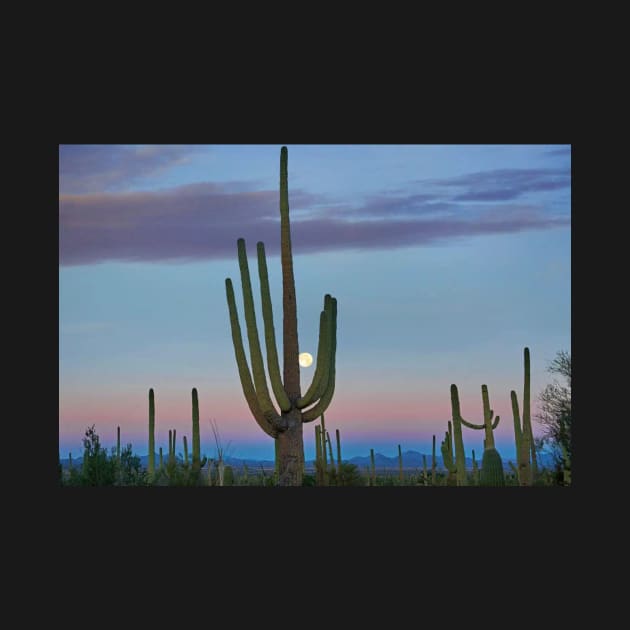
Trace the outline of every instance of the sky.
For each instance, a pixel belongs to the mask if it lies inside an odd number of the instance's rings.
[[[327,292],[338,301],[336,380],[334,398],[325,414],[327,430],[340,429],[343,458],[369,454],[369,448],[392,457],[401,449],[430,453],[433,434],[439,444],[451,418],[450,385],[458,385],[463,418],[476,423],[483,422],[481,384],[488,385],[491,406],[501,419],[495,433],[498,450],[507,458],[515,456],[510,391],[516,390],[522,405],[524,346],[530,349],[533,412],[538,393],[553,379],[547,368],[559,350],[570,350],[571,145],[288,145],[288,183],[300,350],[316,357],[319,316]],[[282,287],[280,258],[279,173],[280,145],[59,145],[59,456],[81,457],[84,429],[94,424],[104,446],[116,444],[116,427],[121,426],[121,440],[143,456],[148,452],[148,390],[155,389],[157,446],[167,451],[169,429],[176,429],[180,453],[184,434],[191,443],[191,389],[198,388],[202,451],[213,457],[217,451],[209,421],[216,421],[224,448],[231,456],[273,459],[273,441],[257,426],[245,402],[234,358],[224,280],[232,278],[243,331],[244,321],[236,242],[245,238],[259,326],[262,330],[255,243],[265,243],[278,349],[282,361]],[[483,432],[464,428],[465,453],[483,453]],[[314,458],[314,422],[304,425],[306,458]],[[302,392],[307,391],[316,363],[301,371]]]

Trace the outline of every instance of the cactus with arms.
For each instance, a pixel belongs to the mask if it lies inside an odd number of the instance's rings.
[[[495,447],[493,431],[498,425],[500,420],[499,416],[495,417],[493,423],[494,412],[490,407],[488,389],[484,383],[481,387],[483,407],[484,423],[479,425],[467,421],[461,417],[459,403],[457,388],[454,384],[451,387],[451,397],[453,409],[453,418],[457,414],[459,422],[465,426],[472,429],[485,431],[484,448],[480,478],[481,485],[484,485],[484,478],[489,485],[504,485],[504,483],[499,483],[498,479],[503,480],[503,471],[501,457]],[[485,476],[484,474],[484,461],[490,467]],[[489,453],[487,458],[486,455],[490,450],[494,453]]]
[[[301,392],[298,357],[299,353],[296,298],[290,232],[288,190],[288,150],[282,146],[280,158],[281,261],[283,284],[283,348],[284,360],[283,381],[280,374],[264,245],[261,241],[257,244],[258,264],[268,369],[272,389],[280,411],[275,408],[269,394],[260,345],[244,239],[239,239],[237,245],[243,295],[245,318],[251,361],[251,373],[245,353],[231,278],[226,278],[226,291],[235,356],[244,395],[251,412],[261,429],[276,441],[278,468],[278,486],[301,486],[304,463],[303,424],[319,418],[330,404],[334,392],[335,374],[337,301],[327,293],[324,300],[324,309],[321,313],[316,367],[312,383],[303,396]]]

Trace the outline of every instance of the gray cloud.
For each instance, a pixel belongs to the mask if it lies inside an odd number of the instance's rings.
[[[268,253],[275,254],[279,249],[279,194],[277,190],[250,190],[237,182],[229,186],[207,183],[184,186],[158,192],[106,193],[87,195],[64,195],[60,197],[59,220],[60,265],[88,264],[110,260],[131,261],[188,261],[236,256],[236,239],[244,237],[252,254],[256,241],[264,241]],[[550,228],[569,225],[570,218],[546,215],[537,205],[491,205],[482,209],[477,205],[442,201],[434,194],[383,195],[371,197],[355,207],[349,204],[331,205],[326,196],[309,194],[299,189],[290,192],[293,240],[296,253],[327,251],[336,249],[393,247],[445,242],[449,238]]]

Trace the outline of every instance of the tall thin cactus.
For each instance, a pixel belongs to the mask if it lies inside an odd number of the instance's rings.
[[[463,442],[462,429],[462,424],[466,423],[468,425],[461,416],[457,385],[451,384],[452,427],[453,430],[451,434],[453,438],[455,450],[455,473],[458,487],[467,485],[465,454]]]
[[[514,426],[516,450],[517,462],[517,473],[516,475],[518,483],[522,486],[532,486],[532,470],[530,462],[530,444],[528,431],[523,428],[521,423],[517,395],[515,391],[511,390],[511,398]]]
[[[326,447],[326,434],[327,434],[325,426],[325,418],[323,413],[321,416],[321,432],[323,461],[324,470],[327,471],[328,465]]]
[[[436,459],[436,437],[437,436],[433,435],[432,440],[432,468],[431,483],[433,486],[437,485]]]
[[[315,440],[316,458],[315,462],[316,474],[316,485],[324,485],[324,474],[323,455],[322,450],[321,429],[321,425],[315,425]]]
[[[523,397],[522,425],[519,412],[518,399],[516,391],[511,391],[511,396],[514,424],[515,438],[517,457],[519,485],[532,485],[538,476],[537,458],[531,420],[531,406],[530,355],[529,348],[524,347],[524,374]]]
[[[280,374],[264,245],[261,241],[257,244],[258,264],[268,372],[271,386],[280,411],[276,409],[269,393],[257,328],[253,297],[244,239],[238,239],[237,244],[245,317],[251,363],[251,372],[246,358],[231,278],[226,278],[226,291],[235,356],[244,395],[252,415],[263,431],[276,440],[278,468],[278,485],[301,486],[304,465],[303,424],[321,416],[330,404],[334,393],[335,375],[337,300],[328,294],[324,297],[324,308],[321,312],[316,366],[312,384],[302,396],[300,381],[296,293],[293,269],[289,214],[288,179],[288,150],[282,146],[280,157],[280,202],[281,260],[283,284],[283,378]]]
[[[201,470],[207,461],[207,457],[201,458],[200,437],[199,408],[198,393],[196,388],[192,388],[192,471],[195,479],[199,475]]]
[[[328,445],[330,462],[330,466],[334,469],[334,462],[332,446],[331,440],[328,431],[326,431],[326,438]]]
[[[342,462],[341,451],[340,432],[339,429],[336,429],[337,456],[337,473],[340,478],[341,474],[341,466]]]
[[[153,478],[155,471],[155,412],[154,391],[151,387],[149,391],[149,429],[148,462],[148,467],[149,479]]]
[[[398,448],[398,452],[399,472],[399,480],[402,484],[403,478],[403,463],[401,446],[399,443]]]
[[[448,472],[446,483],[447,485],[452,486],[458,485],[457,474],[457,467],[453,457],[452,434],[452,422],[448,421],[448,429],[445,435],[445,437],[441,444],[441,450],[444,467]]]
[[[370,469],[370,485],[376,485],[376,476],[375,461],[375,457],[374,450],[370,448],[370,460],[371,464]]]

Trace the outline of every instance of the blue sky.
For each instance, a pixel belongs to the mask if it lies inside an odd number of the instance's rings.
[[[559,349],[570,349],[570,151],[567,145],[401,145],[289,145],[289,188],[301,351],[316,352],[319,314],[325,292],[338,299],[337,387],[326,417],[327,427],[341,431],[344,456],[363,455],[371,448],[392,456],[400,442],[404,450],[428,450],[433,433],[441,440],[450,416],[450,383],[458,384],[464,417],[477,422],[481,417],[480,384],[488,384],[492,405],[502,418],[496,433],[499,449],[507,455],[513,448],[510,389],[522,393],[522,347],[531,348],[533,396],[551,380],[545,369]],[[254,278],[256,240],[265,241],[276,327],[282,328],[278,211],[279,145],[178,146],[60,145],[60,453],[79,455],[84,428],[93,422],[106,445],[115,442],[116,425],[138,453],[146,453],[148,388],[155,388],[157,441],[166,448],[168,428],[190,437],[190,389],[199,389],[203,448],[213,453],[209,418],[215,419],[234,456],[273,457],[273,444],[251,418],[240,388],[231,341],[224,283],[231,276],[242,318],[236,239],[244,236]],[[480,453],[483,435],[466,429],[465,448]],[[313,423],[305,426],[306,457],[312,452]],[[313,368],[302,369],[303,390],[311,381]]]

